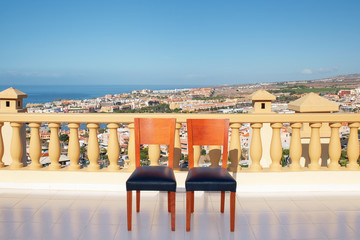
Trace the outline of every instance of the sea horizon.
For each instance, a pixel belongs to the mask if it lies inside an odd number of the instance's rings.
[[[95,98],[104,96],[108,94],[112,95],[125,93],[129,93],[134,90],[140,90],[144,89],[155,90],[165,90],[178,89],[191,88],[206,87],[202,85],[178,84],[130,84],[108,85],[39,85],[21,85],[14,84],[10,85],[0,85],[0,92],[10,87],[13,87],[27,94],[28,98],[24,98],[24,107],[29,103],[38,103],[40,104],[55,101],[61,99],[82,100]]]

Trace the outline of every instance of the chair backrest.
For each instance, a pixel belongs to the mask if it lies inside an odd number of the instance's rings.
[[[152,118],[134,118],[135,132],[135,157],[136,167],[140,167],[140,144],[150,144],[169,145],[169,152],[168,167],[173,168],[174,147],[175,137],[175,131],[176,119]]]
[[[188,119],[187,122],[188,144],[189,168],[190,169],[194,167],[194,162],[193,145],[223,145],[223,156],[222,167],[226,169],[227,167],[228,145],[229,123],[229,119]]]

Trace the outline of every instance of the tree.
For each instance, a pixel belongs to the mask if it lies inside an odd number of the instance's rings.
[[[149,158],[148,155],[148,148],[144,148],[140,150],[140,159],[148,159]]]
[[[63,142],[68,142],[69,140],[69,135],[65,134],[61,134],[59,137],[59,140]]]
[[[288,161],[289,153],[289,149],[283,149],[283,152],[282,157],[280,163],[282,166],[283,167],[287,166],[289,162]]]
[[[201,155],[206,155],[206,150],[204,149],[201,150]]]
[[[347,151],[341,151],[341,155],[339,160],[339,164],[342,166],[346,166],[347,162],[348,164]]]
[[[85,154],[87,150],[85,146],[81,146],[80,149],[80,153],[82,158],[85,158]]]

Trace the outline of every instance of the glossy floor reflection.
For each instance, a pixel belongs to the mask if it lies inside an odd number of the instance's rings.
[[[195,212],[192,218],[191,232],[185,232],[185,193],[177,193],[176,206],[176,232],[170,231],[170,215],[167,211],[167,193],[149,192],[142,193],[140,214],[136,213],[133,205],[133,231],[128,232],[126,226],[126,192],[92,192],[70,191],[8,190],[1,189],[0,194],[0,239],[103,239],[196,239],[251,239],[258,240],[283,239],[360,239],[360,192],[326,193],[307,192],[303,193],[238,193],[236,205],[236,230],[233,234],[229,232],[229,194],[226,195],[225,213],[220,215],[220,194],[198,192],[195,196]]]

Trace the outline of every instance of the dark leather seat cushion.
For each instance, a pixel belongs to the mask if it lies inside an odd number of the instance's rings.
[[[176,191],[176,182],[174,173],[172,169],[168,167],[164,166],[141,166],[136,168],[127,181],[126,184],[127,191],[137,190],[162,191]]]
[[[207,167],[196,167],[189,170],[185,184],[186,186],[186,191],[227,191],[236,192],[236,180],[231,176],[227,170],[220,167],[213,168]]]

